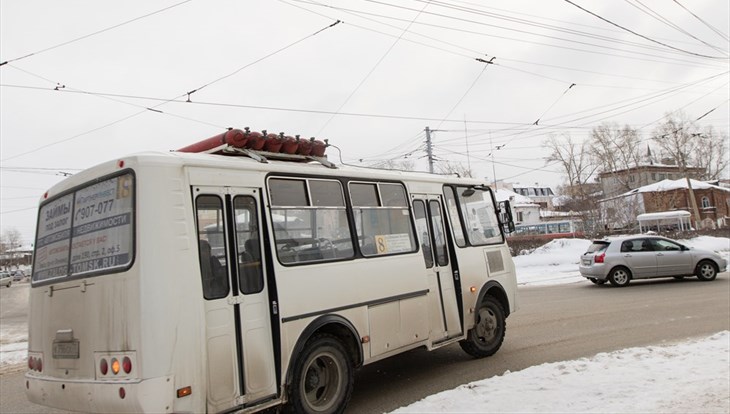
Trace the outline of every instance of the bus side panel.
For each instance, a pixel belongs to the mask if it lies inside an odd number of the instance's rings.
[[[504,310],[511,313],[518,309],[517,298],[517,287],[514,264],[508,248],[506,245],[485,246],[478,248],[457,248],[456,252],[459,264],[465,320],[465,332],[474,327],[474,310],[477,306],[478,295],[482,286],[491,280],[499,282],[505,290],[509,301],[509,308]],[[471,287],[476,287],[475,291],[471,292]]]
[[[138,262],[141,274],[140,294],[142,326],[141,336],[142,360],[146,376],[153,377],[173,374],[174,390],[190,386],[193,392],[184,398],[175,398],[174,411],[205,412],[206,402],[206,360],[202,356],[206,354],[203,296],[198,257],[194,215],[189,186],[178,165],[141,167],[138,173],[140,207],[138,211]]]

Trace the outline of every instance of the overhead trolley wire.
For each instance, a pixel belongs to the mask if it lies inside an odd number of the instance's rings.
[[[282,48],[238,69],[232,73],[208,83],[189,92],[170,99],[151,99],[163,102],[151,107],[144,107],[144,110],[140,111],[117,120],[78,134],[47,144],[32,149],[0,160],[4,162],[8,160],[14,159],[51,146],[70,141],[127,120],[145,113],[149,111],[159,113],[166,113],[156,108],[171,102],[180,102],[179,99],[187,96],[187,100],[183,102],[191,103],[190,95],[195,92],[209,85],[229,77],[254,64],[262,61],[296,44],[338,24],[339,20],[334,23],[300,40]],[[56,91],[87,94],[94,96],[119,97],[150,99],[148,98],[136,97],[129,95],[92,93],[92,92],[77,90],[67,90],[62,84],[60,88],[56,82],[57,87],[52,90]],[[172,114],[167,114],[191,120],[191,118],[187,118]],[[30,73],[14,66],[14,68],[25,72]],[[48,79],[38,76],[42,79],[52,82]],[[45,89],[39,88],[25,87],[31,89]],[[224,128],[213,124],[208,124],[220,128]],[[138,106],[133,104],[129,105]]]
[[[719,52],[723,53],[727,55],[727,51],[722,49],[707,42],[695,36],[669,20],[661,15],[655,11],[650,7],[646,5],[639,0],[633,0],[637,3],[642,7],[640,7],[633,3],[629,0],[625,0],[626,3],[637,9],[643,13],[664,24],[671,28],[676,30],[685,35],[692,38],[709,47]]]
[[[676,0],[673,0],[674,2],[675,3],[694,17],[701,22],[711,30],[720,36],[727,41],[729,40],[728,35],[722,32],[698,16]]]
[[[418,18],[428,5],[428,2],[416,15],[408,25],[404,28],[399,36],[380,58],[365,76],[352,91],[337,109],[329,118],[319,130],[318,135],[324,130],[339,112],[350,100],[357,92],[382,62],[390,53],[417,18]]]
[[[649,41],[666,47],[675,50],[691,55],[712,59],[728,60],[728,57],[724,57],[712,56],[693,52],[672,46],[668,44],[654,39],[636,32],[630,29],[618,24],[584,8],[578,5],[570,0],[564,0],[564,1],[585,12],[605,22],[621,29],[634,35],[642,38]]]
[[[0,63],[0,66],[36,55],[88,38],[98,34],[103,33],[128,24],[163,12],[192,1],[194,0],[185,0],[174,4],[152,12],[117,24],[79,37],[33,52],[25,55],[4,61]]]

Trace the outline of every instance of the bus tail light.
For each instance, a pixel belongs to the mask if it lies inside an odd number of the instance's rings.
[[[120,369],[120,364],[118,359],[117,358],[113,358],[111,361],[111,369],[113,374],[116,375],[119,373]]]
[[[126,356],[123,359],[122,364],[122,368],[125,373],[128,374],[131,372],[132,368],[132,363],[130,358]]]
[[[106,359],[104,358],[102,358],[99,364],[99,368],[102,375],[106,375],[108,372],[108,363]]]
[[[37,355],[29,355],[28,362],[28,368],[33,371],[42,372],[43,366],[42,357]]]

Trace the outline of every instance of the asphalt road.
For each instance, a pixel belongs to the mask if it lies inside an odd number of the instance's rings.
[[[469,357],[456,344],[433,352],[417,350],[362,368],[356,375],[355,388],[347,413],[383,413],[414,402],[434,393],[452,388],[465,383],[544,363],[588,357],[597,353],[637,346],[677,342],[690,337],[703,336],[730,329],[730,276],[723,272],[715,282],[699,282],[695,277],[682,280],[667,279],[633,282],[626,288],[614,288],[586,283],[520,289],[520,310],[508,319],[507,337],[501,350],[490,358],[478,360]],[[0,413],[55,413],[60,412],[28,403],[24,397],[22,372],[0,374]]]

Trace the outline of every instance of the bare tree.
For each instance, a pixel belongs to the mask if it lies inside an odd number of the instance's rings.
[[[584,141],[580,143],[574,141],[570,134],[566,133],[561,136],[550,135],[544,145],[550,152],[545,162],[556,162],[560,164],[567,177],[567,189],[572,197],[574,205],[580,209],[586,227],[595,226],[598,211],[597,200],[592,191],[589,181],[599,166],[594,160],[589,149],[589,141]]]
[[[10,259],[9,264],[12,266],[15,262],[15,254],[14,250],[22,246],[22,233],[15,228],[12,227],[5,230],[2,235],[2,243],[0,243],[2,247],[2,253],[10,255]]]
[[[680,170],[680,174],[684,175],[686,178],[688,189],[690,205],[694,213],[695,226],[699,227],[701,220],[694,195],[689,175],[686,170],[688,166],[691,166],[696,161],[695,154],[699,151],[702,144],[699,131],[695,123],[687,118],[684,114],[680,113],[675,117],[671,114],[667,114],[665,122],[657,127],[654,131],[652,139],[664,152],[676,160]]]
[[[390,160],[385,160],[371,165],[371,167],[376,168],[391,170],[411,171],[415,171],[415,163],[411,160],[404,160],[400,161]]]
[[[628,174],[615,174],[615,172],[628,169],[639,165],[641,161],[641,149],[640,136],[637,130],[631,128],[627,125],[621,128],[616,124],[605,123],[592,130],[591,137],[592,137],[590,150],[598,165],[600,171],[606,173],[612,173],[612,175],[627,191],[631,189],[628,182]]]
[[[460,177],[473,177],[472,170],[459,162],[444,161],[438,163],[437,166],[439,173],[444,174],[454,174]]]
[[[574,142],[570,134],[566,133],[559,137],[551,134],[543,145],[551,152],[546,158],[546,162],[558,162],[561,166],[567,177],[567,184],[574,196],[581,193],[581,188],[587,183],[598,167],[594,161],[589,150],[589,145],[587,141],[580,143]]]
[[[704,169],[703,180],[715,180],[721,178],[722,174],[725,173],[730,162],[728,158],[730,153],[728,146],[728,135],[715,131],[712,126],[708,126],[700,133],[696,137],[700,142],[694,155],[692,163],[693,165]]]

